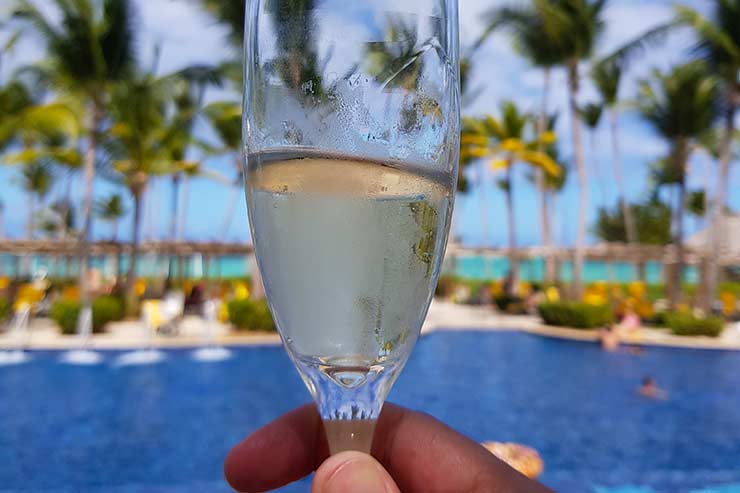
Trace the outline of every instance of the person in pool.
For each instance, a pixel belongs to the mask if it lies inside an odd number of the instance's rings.
[[[550,489],[522,475],[479,445],[428,415],[390,404],[385,405],[378,421],[374,438],[372,456],[358,452],[343,452],[330,457],[320,417],[314,405],[309,404],[292,411],[255,432],[229,452],[224,465],[226,479],[235,490],[245,493],[264,492],[284,486],[315,471],[311,489],[312,493],[477,493],[555,493]]]
[[[667,399],[667,392],[664,390],[658,387],[655,381],[652,377],[648,376],[643,380],[642,384],[637,391],[639,395],[651,399],[655,399],[662,400]]]
[[[609,352],[613,352],[618,350],[620,343],[619,338],[617,334],[614,330],[612,325],[608,324],[603,328],[599,332],[599,338],[601,345],[602,349]]]

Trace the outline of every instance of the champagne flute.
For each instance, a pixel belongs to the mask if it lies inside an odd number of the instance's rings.
[[[246,193],[252,236],[268,301],[285,347],[319,408],[332,454],[344,450],[370,451],[375,423],[387,394],[404,365],[418,337],[434,291],[448,235],[457,178],[459,135],[459,90],[457,0],[252,0],[247,4],[245,40],[244,144]]]

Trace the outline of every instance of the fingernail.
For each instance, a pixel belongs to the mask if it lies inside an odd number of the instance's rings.
[[[389,487],[390,478],[371,457],[359,457],[355,456],[348,458],[340,464],[336,465],[334,471],[328,477],[320,489],[320,493],[389,493],[396,489]]]

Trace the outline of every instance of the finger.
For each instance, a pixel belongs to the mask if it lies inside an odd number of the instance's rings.
[[[318,469],[312,483],[312,493],[400,493],[398,487],[385,469],[371,456],[358,452],[349,451],[340,453],[329,458]]]
[[[373,454],[388,471],[404,493],[431,493],[452,491],[470,493],[516,491],[520,493],[541,493],[549,490],[525,478],[476,443],[464,437],[428,415],[407,410],[392,404],[385,404],[377,425],[373,445]],[[314,406],[307,405],[287,414],[256,432],[232,450],[226,459],[225,472],[227,479],[236,490],[247,493],[257,493],[282,486],[310,474],[329,454],[320,418]]]
[[[374,438],[373,454],[387,470],[404,493],[444,493],[453,492],[476,493],[502,493],[515,491],[519,493],[553,493],[549,489],[523,476],[477,443],[460,434],[428,415],[391,405],[390,412],[382,414]]]
[[[328,447],[320,417],[313,404],[307,404],[288,413],[255,432],[231,450],[225,459],[224,470],[226,479],[235,490],[248,493],[269,491],[304,477],[317,468],[328,455]]]

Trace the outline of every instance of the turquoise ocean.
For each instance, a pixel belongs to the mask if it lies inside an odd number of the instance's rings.
[[[183,263],[186,277],[195,278],[207,277],[212,278],[236,278],[248,276],[252,267],[246,256],[225,256],[211,259],[207,264],[202,257],[196,255],[185,259]],[[0,268],[5,276],[18,276],[19,272],[24,274],[45,272],[54,277],[71,277],[77,274],[77,260],[64,261],[46,256],[32,256],[24,259],[8,255],[0,255]],[[484,256],[459,256],[454,263],[450,258],[445,261],[444,272],[453,273],[464,278],[479,280],[504,278],[509,269],[508,259],[504,257]],[[626,283],[637,279],[637,272],[634,264],[615,262],[587,261],[584,267],[584,282],[606,281]],[[169,259],[164,256],[145,255],[139,259],[137,267],[138,276],[146,277],[164,277],[167,273]],[[520,263],[520,274],[522,281],[539,282],[544,279],[545,266],[544,259],[537,258]],[[646,266],[646,279],[648,283],[662,283],[662,265],[658,262],[648,262]],[[95,257],[92,261],[92,266],[104,275],[112,275],[114,267],[110,259]],[[560,268],[559,278],[566,282],[572,280],[572,263],[563,261]],[[698,277],[695,267],[690,267],[686,269],[685,278],[687,282],[696,282]],[[122,256],[120,268],[126,270],[128,266],[128,259]]]

